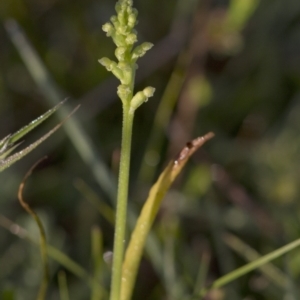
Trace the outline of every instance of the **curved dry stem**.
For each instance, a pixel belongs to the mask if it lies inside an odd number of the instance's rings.
[[[43,268],[43,276],[39,291],[37,296],[37,300],[44,300],[45,298],[49,281],[49,266],[48,262],[47,249],[46,234],[42,223],[39,217],[35,212],[36,211],[32,210],[28,203],[24,201],[23,194],[24,187],[27,180],[37,166],[40,162],[46,159],[46,157],[44,157],[38,161],[29,169],[19,187],[18,194],[18,198],[21,205],[32,217],[36,223],[38,227],[40,234],[40,249],[42,258]]]

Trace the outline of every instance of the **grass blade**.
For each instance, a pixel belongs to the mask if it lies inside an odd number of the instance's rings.
[[[224,237],[224,240],[228,247],[229,247],[246,259],[248,261],[253,261],[260,258],[261,256],[257,251],[252,248],[247,244],[236,236],[232,234],[227,233]],[[284,273],[279,269],[275,266],[271,264],[266,264],[260,268],[260,271],[268,278],[274,283],[281,288],[284,289],[288,286],[288,279]]]
[[[14,143],[21,139],[24,136],[47,119],[55,112],[58,110],[65,101],[62,101],[57,105],[36,119],[32,121],[27,125],[23,127],[15,133],[11,135],[9,135],[0,141],[0,161],[2,158],[2,160],[10,154],[19,144],[14,145]]]
[[[209,133],[204,136],[196,139],[186,145],[176,158],[169,163],[154,185],[152,187],[149,193],[148,199],[144,205],[133,232],[125,255],[125,259],[123,265],[122,275],[121,298],[123,300],[127,300],[131,299],[132,292],[136,277],[138,268],[141,258],[146,239],[159,208],[161,202],[167,191],[172,183],[183,168],[191,155],[208,140],[212,138],[215,134]]]
[[[19,201],[21,205],[26,211],[29,215],[30,214],[36,223],[38,227],[40,234],[40,250],[42,258],[43,272],[43,276],[39,291],[37,298],[37,300],[44,300],[46,296],[47,289],[49,282],[50,275],[49,274],[49,265],[48,261],[47,248],[46,235],[44,227],[41,220],[34,210],[32,210],[28,203],[24,201],[23,194],[23,190],[26,182],[29,177],[32,173],[33,169],[42,161],[40,159],[37,163],[36,162],[25,175],[25,176],[19,187],[18,196]]]
[[[75,113],[79,106],[77,106],[64,120],[57,125],[51,130],[50,131],[35,142],[30,145],[22,150],[12,155],[5,159],[0,161],[0,172],[1,172],[12,165],[13,164],[29,153],[48,138],[61,127],[66,120],[74,113]]]
[[[103,246],[102,248],[103,241],[101,229],[99,227],[95,226],[92,230],[92,256],[94,271],[93,278],[92,293],[91,300],[99,300],[103,298],[103,294],[101,289],[100,288],[100,280],[102,269],[103,263],[102,265],[103,259],[102,260],[103,254]]]
[[[49,257],[50,257],[68,270],[73,274],[87,283],[91,288],[94,284],[92,278],[85,269],[60,250],[51,245],[47,245],[47,249]],[[36,245],[38,245],[38,243],[35,239],[31,237],[25,229],[19,225],[13,222],[4,216],[0,214],[0,226],[6,229],[11,233],[17,236],[22,239],[26,239]],[[104,288],[100,286],[102,292],[107,298],[108,292]]]
[[[201,296],[204,296],[210,290],[216,289],[221,287],[242,276],[254,270],[275,259],[283,255],[300,246],[300,239],[298,239],[294,241],[258,259],[239,268],[223,276],[218,279],[209,287],[204,289],[200,292]]]
[[[198,272],[194,288],[194,294],[195,294],[204,287],[208,272],[210,259],[211,259],[210,254],[207,250],[205,250],[202,255],[202,256]]]
[[[60,271],[58,274],[58,284],[59,288],[60,300],[70,300],[69,295],[67,283],[66,273],[64,271]]]
[[[115,214],[113,208],[112,208],[107,204],[96,194],[91,187],[89,187],[85,181],[79,178],[74,181],[74,185],[75,187],[81,194],[93,207],[97,209],[101,216],[109,223],[113,225],[115,221]]]
[[[27,125],[22,128],[18,131],[10,136],[9,140],[9,144],[11,144],[19,140],[29,132],[46,120],[48,118],[62,106],[66,101],[65,99],[64,101],[62,101],[51,109],[47,111],[47,112],[31,122]]]

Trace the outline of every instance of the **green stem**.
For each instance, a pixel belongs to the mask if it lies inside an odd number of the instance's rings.
[[[300,246],[300,239],[298,239],[294,241],[260,258],[241,267],[236,269],[229,273],[221,277],[214,282],[210,287],[202,289],[200,292],[200,296],[205,296],[208,292],[208,291],[219,288],[246,274],[253,270],[258,268],[288,252]]]
[[[116,220],[114,242],[112,276],[111,291],[110,300],[119,300],[120,296],[122,269],[123,258],[126,222],[127,207],[128,191],[129,177],[130,157],[131,147],[132,129],[134,114],[129,112],[130,103],[126,102],[129,104],[123,103],[123,116],[122,139],[121,153],[119,175],[118,191],[116,213]]]

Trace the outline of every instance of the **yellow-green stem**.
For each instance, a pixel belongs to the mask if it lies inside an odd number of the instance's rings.
[[[122,267],[124,252],[124,248],[126,225],[127,204],[128,194],[130,160],[132,129],[134,114],[129,112],[129,101],[128,104],[123,102],[123,115],[122,138],[121,153],[119,173],[118,193],[117,197],[116,218],[114,242],[113,257],[112,276],[110,300],[119,300],[120,298],[121,279],[122,273]]]

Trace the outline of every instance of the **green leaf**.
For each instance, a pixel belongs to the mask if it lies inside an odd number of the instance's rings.
[[[142,255],[145,242],[159,208],[161,202],[170,186],[181,171],[192,154],[198,149],[207,141],[215,135],[210,132],[204,136],[193,140],[187,144],[175,159],[170,162],[151,189],[148,198],[145,203],[138,219],[127,248],[123,265],[122,276],[121,296],[121,300],[129,300],[131,297],[136,277],[138,268]]]
[[[238,268],[214,281],[208,288],[205,288],[200,291],[200,296],[204,296],[211,290],[217,289],[225,285],[258,268],[259,268],[275,259],[287,253],[300,246],[300,239],[298,239],[274,251],[255,260],[239,268]]]

